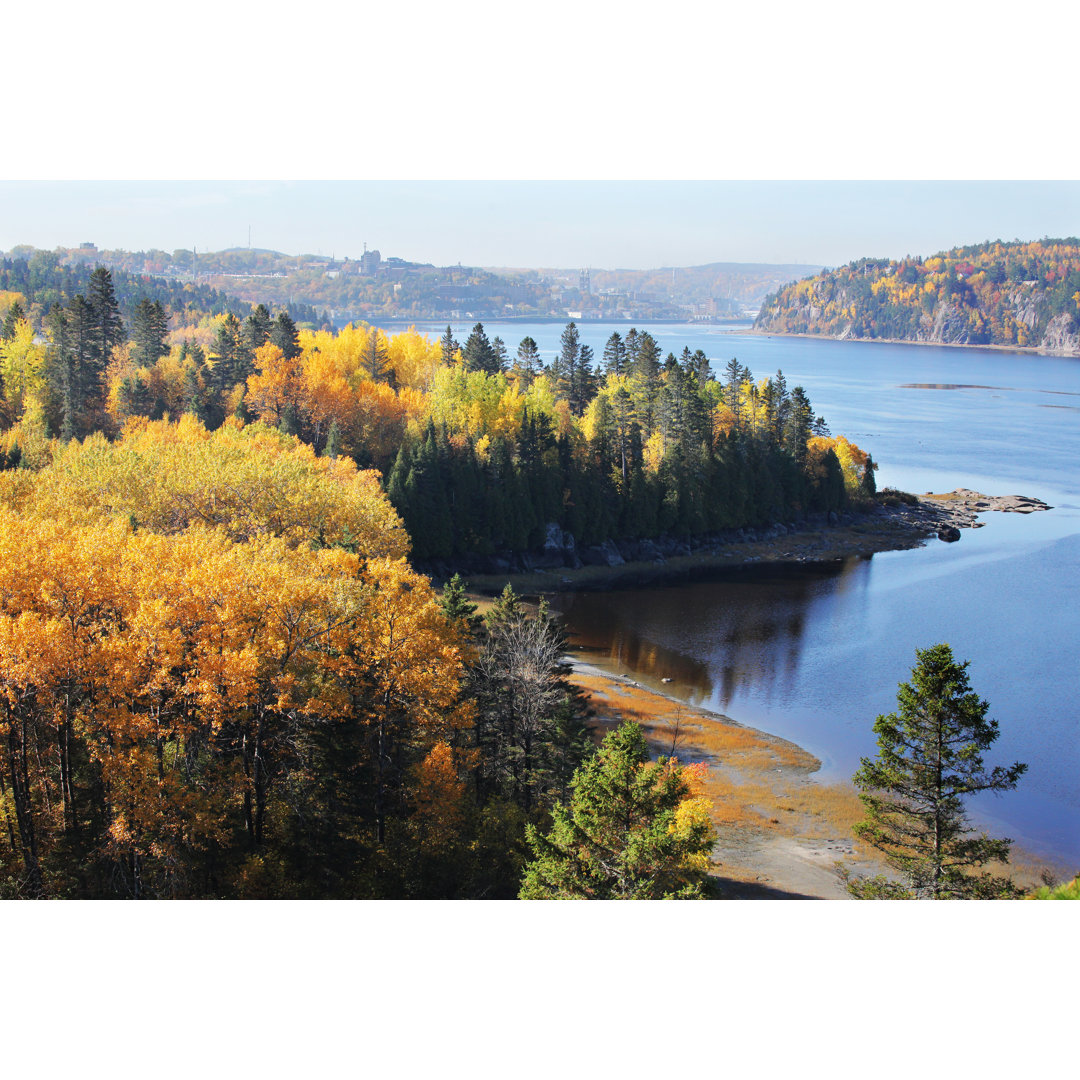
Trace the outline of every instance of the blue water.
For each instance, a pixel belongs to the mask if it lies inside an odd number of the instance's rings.
[[[673,678],[664,689],[796,742],[823,759],[823,779],[847,778],[874,749],[873,718],[896,707],[895,692],[915,662],[915,650],[946,640],[958,658],[970,660],[969,678],[1000,724],[1001,735],[986,757],[989,764],[1027,761],[1029,768],[1014,792],[977,797],[968,804],[974,819],[1030,850],[1080,867],[1080,633],[1080,360],[984,350],[757,336],[720,326],[643,324],[667,352],[704,348],[718,374],[733,355],[760,379],[782,369],[789,386],[802,385],[835,434],[844,434],[879,462],[878,483],[921,493],[967,487],[993,495],[1020,494],[1041,498],[1055,509],[1030,515],[986,513],[983,529],[964,530],[961,541],[810,569],[761,570],[707,583],[556,598],[570,630],[601,659],[650,681]],[[502,337],[511,355],[526,333],[536,340],[546,362],[558,351],[562,324],[484,323],[488,335]],[[599,358],[615,324],[578,324],[581,336]],[[473,325],[453,325],[462,342]]]

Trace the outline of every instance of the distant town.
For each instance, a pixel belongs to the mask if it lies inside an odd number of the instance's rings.
[[[361,320],[522,319],[730,321],[755,317],[764,298],[784,285],[820,271],[821,267],[792,264],[715,263],[703,266],[646,270],[579,268],[437,266],[393,256],[383,257],[379,249],[366,249],[356,258],[317,254],[292,255],[249,247],[207,253],[192,249],[138,251],[100,250],[91,242],[54,252],[67,264],[100,264],[132,273],[210,286],[242,300],[285,306],[310,305],[334,327]],[[7,255],[28,258],[35,249],[18,247]]]

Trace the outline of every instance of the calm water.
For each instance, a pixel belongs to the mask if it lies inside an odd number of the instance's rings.
[[[672,678],[665,690],[796,742],[822,758],[824,779],[847,778],[875,748],[872,720],[896,707],[896,685],[910,674],[916,648],[947,641],[1000,722],[1001,736],[987,757],[989,765],[1024,760],[1030,767],[1014,792],[979,797],[969,804],[974,818],[1031,849],[1080,866],[1080,660],[1080,360],[975,350],[745,336],[726,328],[644,323],[666,352],[703,348],[718,374],[733,355],[761,378],[782,369],[790,386],[801,384],[834,433],[848,436],[879,462],[878,483],[919,492],[968,487],[991,494],[1025,494],[1043,499],[1055,509],[1032,515],[988,513],[982,530],[964,530],[960,542],[834,564],[739,572],[707,583],[555,598],[575,642],[591,659],[635,673],[646,685]],[[564,324],[484,324],[489,336],[502,336],[512,356],[524,335],[534,337],[546,362],[555,354]],[[610,333],[627,325],[583,324],[580,335],[599,358]],[[471,324],[453,327],[463,342]]]

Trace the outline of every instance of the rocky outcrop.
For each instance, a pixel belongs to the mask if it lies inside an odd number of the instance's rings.
[[[1048,324],[1039,350],[1052,355],[1073,356],[1080,354],[1080,331],[1072,332],[1073,320],[1067,315],[1062,314],[1053,318]]]

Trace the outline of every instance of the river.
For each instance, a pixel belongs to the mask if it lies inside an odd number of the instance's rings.
[[[958,659],[970,660],[969,679],[1000,724],[1000,737],[985,757],[989,765],[1024,761],[1030,766],[1014,792],[978,795],[967,803],[974,821],[1034,852],[1080,869],[1080,661],[1080,360],[977,349],[834,341],[745,334],[746,326],[640,325],[657,339],[664,353],[703,348],[718,375],[733,355],[760,379],[782,369],[789,386],[802,385],[834,434],[844,434],[879,462],[878,485],[938,493],[963,486],[994,495],[1019,494],[1041,498],[1054,509],[1030,515],[987,513],[984,528],[963,531],[961,541],[831,564],[747,569],[691,584],[552,597],[576,645],[592,662],[634,674],[642,682],[674,694],[800,744],[822,760],[822,779],[847,779],[875,749],[874,718],[895,708],[897,684],[909,676],[917,648],[948,641]],[[546,363],[556,353],[563,323],[485,323],[489,337],[501,336],[512,356],[525,334],[535,338]],[[611,333],[628,325],[584,323],[578,329],[598,360]],[[452,326],[463,343],[472,323]],[[438,334],[446,325],[419,328]]]

